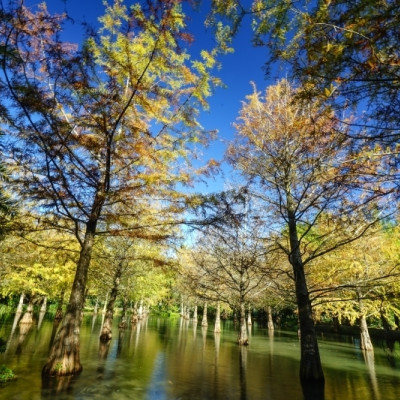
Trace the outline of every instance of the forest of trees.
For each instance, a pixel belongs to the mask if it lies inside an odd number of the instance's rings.
[[[104,308],[105,318],[100,338],[103,343],[113,339],[112,320],[118,308],[121,328],[135,322],[148,312],[180,312],[183,318],[199,318],[207,325],[207,307],[216,311],[215,332],[219,332],[221,315],[238,319],[238,345],[248,345],[246,326],[254,310],[266,316],[269,330],[286,323],[299,329],[301,344],[300,380],[324,382],[316,332],[318,325],[359,326],[363,351],[373,352],[367,328],[372,325],[388,332],[400,330],[399,142],[400,62],[398,43],[400,20],[396,0],[289,2],[278,0],[214,0],[202,16],[214,39],[212,47],[193,55],[190,45],[195,41],[184,13],[197,13],[188,0],[150,0],[145,2],[109,1],[95,29],[88,29],[80,44],[65,42],[63,28],[69,24],[69,15],[50,13],[44,4],[31,8],[21,0],[0,3],[0,117],[1,121],[0,198],[0,301],[13,312],[18,305],[21,318],[31,319],[33,308],[52,306],[60,323],[42,376],[72,375],[81,371],[79,336],[82,312]],[[235,135],[228,144],[221,165],[212,159],[199,166],[196,150],[209,142],[213,134],[202,127],[199,118],[215,88],[222,85],[218,70],[245,23],[253,26],[253,45],[268,48],[264,66],[267,73],[284,64],[286,77],[265,88],[255,87],[244,100],[234,125]],[[226,183],[227,190],[211,194],[197,193],[197,182],[218,173],[225,163],[231,166],[236,184]]]

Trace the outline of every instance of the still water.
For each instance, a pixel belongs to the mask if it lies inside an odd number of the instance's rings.
[[[212,323],[206,329],[190,321],[179,319],[150,317],[127,329],[119,331],[117,326],[114,327],[114,336],[108,348],[100,347],[98,338],[101,324],[101,316],[95,319],[88,315],[84,320],[81,332],[81,359],[84,369],[80,376],[72,379],[54,380],[42,384],[41,370],[46,360],[52,335],[52,322],[44,321],[39,328],[33,324],[28,332],[21,332],[17,328],[9,341],[12,322],[1,322],[0,337],[8,341],[0,354],[0,364],[5,364],[18,375],[18,380],[0,387],[0,399],[8,400],[93,399],[120,400],[130,399],[147,400],[198,400],[202,399],[229,400],[300,400],[304,398],[298,378],[299,342],[296,333],[277,331],[272,335],[255,323],[250,328],[250,346],[240,348],[235,343],[237,334],[231,321],[224,321],[222,334],[214,334]],[[374,359],[366,361],[363,354],[358,348],[357,337],[334,337],[320,336],[319,341],[326,380],[324,400],[400,400],[400,347],[397,342],[390,351],[384,343],[375,343]]]

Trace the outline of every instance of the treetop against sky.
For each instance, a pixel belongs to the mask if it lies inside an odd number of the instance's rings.
[[[219,57],[220,67],[214,74],[222,80],[224,87],[217,87],[209,100],[209,109],[201,113],[199,121],[204,128],[211,131],[217,130],[218,134],[215,140],[205,149],[199,149],[203,154],[204,161],[210,158],[222,160],[225,149],[224,142],[232,140],[234,132],[233,123],[237,117],[242,101],[252,90],[249,82],[254,81],[261,88],[274,83],[274,79],[267,79],[262,69],[267,57],[267,50],[263,48],[256,48],[251,44],[252,32],[250,25],[250,20],[246,20],[242,27],[241,33],[233,39],[232,47],[235,51]],[[79,0],[54,0],[45,2],[50,12],[66,12],[73,20],[73,24],[66,24],[64,40],[74,43],[82,43],[84,36],[84,24],[88,24],[94,27],[99,26],[98,19],[104,12],[103,0],[87,0],[83,2]],[[198,8],[193,9],[187,4],[183,5],[187,18],[188,30],[193,34],[194,40],[188,50],[196,59],[202,49],[209,50],[215,45],[212,29],[205,26],[205,20],[209,11],[209,2],[202,2]],[[206,193],[224,189],[223,178],[214,177],[205,184],[196,185],[195,191],[200,189]],[[229,168],[224,162],[222,170],[228,173]],[[37,4],[35,0],[28,0],[26,4],[31,5]],[[132,0],[124,3],[133,5],[136,1]]]

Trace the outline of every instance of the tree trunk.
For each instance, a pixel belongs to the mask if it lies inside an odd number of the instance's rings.
[[[126,295],[123,300],[122,314],[121,321],[119,325],[120,330],[121,329],[125,329],[127,326],[127,315],[128,305],[128,301],[126,297]]]
[[[22,314],[25,295],[23,292],[20,296],[19,302],[17,307],[16,312],[14,319],[12,328],[11,333],[11,337],[14,332]]]
[[[33,320],[33,300],[31,296],[27,308],[24,314],[19,323],[20,325],[23,324],[32,324]]]
[[[143,299],[141,299],[139,303],[138,314],[138,318],[140,321],[143,317]]]
[[[38,323],[38,327],[37,329],[39,330],[43,321],[45,313],[46,313],[47,305],[47,298],[46,295],[43,299],[43,301],[40,310]]]
[[[185,319],[188,320],[190,319],[190,307],[188,304],[186,307],[185,315]]]
[[[24,300],[25,296],[25,295],[23,292],[20,296],[19,302],[16,310],[16,313],[22,313]]]
[[[218,302],[217,306],[215,322],[214,332],[216,333],[220,333],[221,331],[220,314],[220,303]]]
[[[193,320],[196,321],[198,320],[198,309],[197,304],[195,304],[193,314]]]
[[[290,245],[290,252],[289,261],[292,266],[294,274],[296,297],[298,309],[301,349],[300,372],[300,379],[303,381],[324,381],[324,376],[321,363],[314,323],[312,312],[312,308],[307,285],[302,258],[299,245],[295,215],[290,206],[288,208],[288,222]],[[290,196],[288,201],[290,202]]]
[[[243,300],[242,299],[240,306],[240,322],[239,333],[237,341],[239,345],[248,345],[248,340],[247,329],[246,318],[245,305]]]
[[[108,301],[108,294],[107,292],[106,297],[103,308],[102,313],[104,316],[106,313]]]
[[[181,295],[181,299],[180,310],[180,316],[183,317],[184,315],[184,306],[183,295]]]
[[[249,305],[248,312],[248,316],[247,323],[250,327],[252,324],[251,309]]]
[[[360,312],[360,339],[361,339],[360,343],[360,347],[362,350],[369,351],[373,351],[373,347],[369,334],[363,303],[361,289],[357,287],[357,293],[358,301]]]
[[[370,337],[366,320],[366,317],[363,313],[360,318],[360,332],[361,336],[360,347],[362,350],[369,351],[373,351],[373,346]]]
[[[111,290],[105,316],[105,318],[100,336],[100,341],[107,342],[111,340],[112,336],[112,328],[113,314],[115,302],[118,295],[120,280],[122,273],[122,262],[117,267],[114,275],[113,284],[112,290]]]
[[[209,325],[208,324],[207,317],[207,302],[205,302],[204,305],[203,311],[202,324],[200,325],[205,326]]]
[[[55,317],[55,321],[61,321],[63,317],[63,306],[64,302],[65,290],[63,289],[60,295],[56,312]]]
[[[132,324],[136,324],[138,321],[138,317],[137,302],[135,302],[133,309],[132,315],[131,318],[131,322]]]
[[[64,318],[56,335],[51,349],[49,358],[42,371],[42,376],[60,376],[77,374],[82,370],[82,366],[80,362],[80,336],[81,314],[84,305],[85,291],[87,280],[87,276],[90,263],[96,228],[96,222],[88,223],[86,232],[76,269],[75,276],[67,309]]]
[[[272,311],[270,306],[269,305],[267,309],[268,329],[269,331],[273,331],[274,329],[274,324],[272,316]]]
[[[98,297],[96,297],[96,301],[93,312],[93,315],[97,315],[98,311]]]

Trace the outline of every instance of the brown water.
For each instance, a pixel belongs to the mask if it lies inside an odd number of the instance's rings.
[[[99,347],[100,316],[94,320],[89,316],[84,319],[81,337],[81,359],[84,369],[80,376],[70,379],[54,380],[42,383],[41,370],[46,360],[52,333],[52,322],[45,320],[39,330],[35,324],[25,334],[17,328],[7,345],[7,349],[0,354],[0,364],[5,364],[18,375],[18,380],[0,387],[0,399],[10,400],[91,399],[121,400],[126,399],[167,400],[230,399],[296,400],[305,399],[298,379],[299,343],[296,333],[276,331],[274,336],[255,324],[251,327],[250,346],[241,348],[234,344],[237,334],[232,323],[225,320],[222,334],[214,335],[212,323],[207,329],[188,321],[151,317],[123,331],[114,328],[114,337],[108,349]],[[376,344],[374,359],[366,363],[363,353],[358,349],[357,338],[347,337],[338,338],[319,337],[320,349],[326,378],[324,400],[400,400],[400,347],[397,342],[391,352],[384,345]],[[0,325],[0,337],[7,340],[11,330],[12,321]],[[311,394],[306,398],[312,400],[318,398]]]

